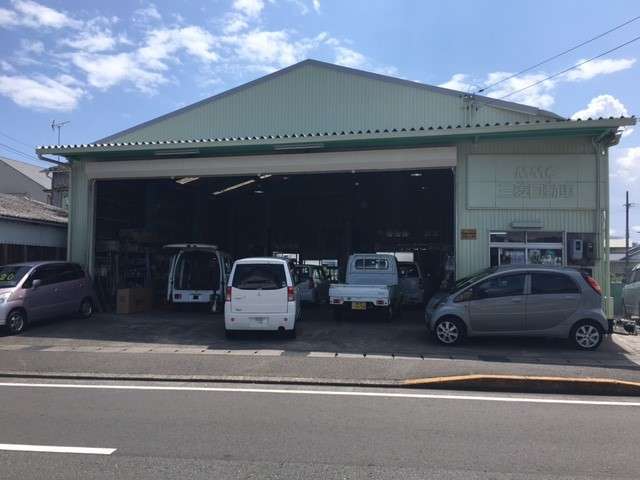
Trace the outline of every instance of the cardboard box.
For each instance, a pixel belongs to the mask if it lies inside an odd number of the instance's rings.
[[[116,313],[121,314],[138,313],[148,311],[152,308],[152,290],[149,288],[128,288],[126,289],[118,289],[117,294],[117,300]]]

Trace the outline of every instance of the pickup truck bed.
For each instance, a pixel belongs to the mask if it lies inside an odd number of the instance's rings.
[[[359,302],[370,302],[375,304],[377,300],[385,303],[377,303],[382,306],[389,304],[391,296],[391,287],[384,285],[368,285],[346,284],[331,284],[329,292],[330,300],[332,304],[339,304],[352,301]]]

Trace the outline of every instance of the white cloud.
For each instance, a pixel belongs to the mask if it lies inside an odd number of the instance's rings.
[[[305,39],[296,42],[290,40],[288,31],[270,31],[254,30],[236,37],[226,37],[225,41],[235,46],[235,51],[240,58],[251,63],[274,65],[280,67],[287,66],[297,62],[303,59],[314,44],[313,40]]]
[[[640,178],[640,147],[632,147],[630,148],[613,150],[615,158],[613,176],[619,178],[625,184],[629,186],[635,184]]]
[[[632,230],[637,233],[640,233],[640,225],[635,225],[637,226],[632,226],[631,229]]]
[[[313,7],[316,12],[320,12],[320,0],[313,0],[312,3]]]
[[[0,9],[0,26],[4,26],[8,27],[15,26],[23,26],[33,28],[52,28],[56,29],[65,28],[81,28],[82,22],[71,17],[64,13],[31,0],[12,0],[13,10],[4,9]]]
[[[259,16],[264,8],[264,0],[234,0],[233,4],[233,8],[237,11],[251,18],[255,18]]]
[[[366,66],[367,60],[365,56],[359,52],[349,48],[342,46],[337,46],[335,49],[335,63],[343,66],[355,68],[362,68]]]
[[[163,19],[155,4],[151,3],[145,7],[138,9],[134,11],[134,16],[143,21],[159,21]]]
[[[244,15],[235,12],[230,14],[225,18],[223,28],[223,32],[226,34],[234,34],[243,30],[247,29],[249,25]]]
[[[85,92],[82,88],[71,84],[70,77],[66,78],[54,79],[43,77],[30,78],[22,76],[8,76],[0,75],[0,94],[7,97],[20,106],[41,110],[69,111],[74,109]]]
[[[630,59],[596,59],[584,64],[577,68],[566,73],[566,81],[582,81],[591,79],[598,75],[609,74],[628,69],[632,67],[636,61],[635,57]],[[579,63],[584,62],[585,58],[576,62]]]
[[[86,31],[82,32],[76,37],[72,39],[63,39],[61,43],[72,48],[88,52],[97,52],[111,50],[115,47],[119,40],[109,31],[103,30],[101,31]]]
[[[16,70],[14,66],[8,62],[4,60],[0,60],[0,70],[1,70],[8,73],[14,73]]]
[[[467,93],[472,92],[477,92],[481,85],[490,85],[502,81],[493,89],[488,91],[486,95],[492,98],[500,98],[546,78],[546,74],[532,74],[506,79],[512,75],[510,72],[490,72],[485,79],[475,80],[472,81],[468,75],[459,73],[454,75],[446,82],[439,85],[441,87],[456,90]],[[550,93],[555,86],[555,82],[551,81],[545,81],[535,86],[509,96],[506,100],[519,103],[535,106],[539,108],[546,109],[550,108],[554,102],[554,98]]]
[[[166,62],[172,59],[174,54],[182,50],[204,62],[210,62],[218,60],[218,54],[213,50],[213,46],[216,40],[210,33],[197,26],[188,26],[188,27],[169,29],[157,29],[149,32],[146,39],[145,45],[137,50],[137,58],[146,66],[155,70],[167,70]]]
[[[40,54],[44,52],[45,48],[43,42],[35,40],[22,39],[20,43],[21,48],[20,49],[20,54],[30,54],[28,53]]]
[[[619,100],[611,95],[607,94],[603,94],[595,97],[590,101],[586,108],[576,112],[571,116],[572,120],[603,117],[615,116],[613,117],[628,116],[628,111],[624,104]]]

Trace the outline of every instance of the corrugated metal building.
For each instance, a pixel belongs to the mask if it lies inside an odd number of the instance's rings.
[[[109,199],[100,193],[128,186],[146,199],[145,222],[123,222],[150,230],[159,220],[162,197],[176,180],[183,189],[203,183],[204,203],[244,189],[248,185],[272,185],[290,178],[312,178],[301,191],[310,190],[325,179],[336,186],[346,177],[352,191],[339,193],[355,201],[356,216],[374,204],[380,213],[365,217],[377,225],[368,229],[347,213],[333,234],[347,238],[343,250],[359,247],[428,251],[435,244],[454,257],[457,278],[491,265],[528,262],[572,265],[590,270],[608,293],[608,147],[619,142],[621,127],[635,124],[634,117],[571,121],[553,113],[518,104],[440,88],[309,60],[90,144],[41,147],[37,153],[64,155],[72,164],[69,254],[72,259],[95,269],[97,238],[117,227],[104,227],[103,216],[115,226],[114,209],[106,216],[106,203],[118,203],[115,192]],[[190,224],[216,222],[221,226],[207,237],[237,247],[238,215],[219,217],[197,201],[191,203]],[[269,223],[265,223],[265,243],[265,253],[281,248],[300,248],[308,238],[292,242],[278,241]],[[382,191],[393,183],[384,202],[378,205],[373,185],[367,198],[357,191],[374,184]],[[242,204],[255,213],[259,204],[246,199],[225,206],[237,211]],[[336,249],[330,238],[314,243],[314,255],[322,255],[320,244]],[[407,200],[398,211],[384,209],[401,197]],[[405,193],[413,188],[434,194],[422,197]],[[268,206],[263,215],[270,219],[275,211]],[[190,234],[203,236],[204,229],[193,228]],[[285,182],[272,191],[288,191]],[[313,214],[322,219],[322,208],[316,208]],[[254,194],[263,193],[263,187],[251,189]],[[322,237],[322,227],[313,236]],[[304,215],[292,219],[302,223]]]

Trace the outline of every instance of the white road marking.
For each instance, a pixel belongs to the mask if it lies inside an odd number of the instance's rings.
[[[72,384],[50,383],[22,383],[0,382],[0,387],[52,388],[114,390],[167,391],[239,393],[302,395],[346,396],[361,397],[396,398],[423,399],[484,401],[491,402],[525,403],[579,405],[610,406],[640,407],[640,402],[618,401],[580,400],[558,398],[472,395],[450,394],[374,392],[339,390],[307,390],[264,388],[210,387],[161,386],[155,385],[121,385],[99,384]]]
[[[11,451],[34,452],[57,453],[71,453],[82,454],[105,455],[110,455],[118,449],[112,448],[95,448],[83,447],[61,446],[39,445],[15,444],[0,444],[0,451]]]

